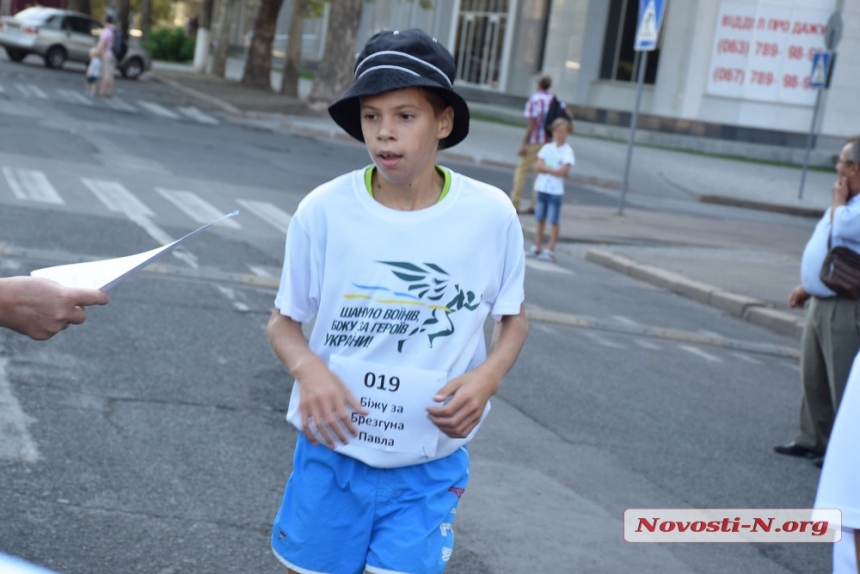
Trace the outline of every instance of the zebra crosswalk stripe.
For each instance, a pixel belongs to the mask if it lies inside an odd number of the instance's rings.
[[[198,122],[211,125],[215,125],[219,124],[219,121],[213,117],[204,113],[195,107],[177,107],[178,111],[184,115]]]
[[[258,217],[282,232],[286,233],[291,218],[290,214],[285,212],[272,204],[267,202],[242,199],[238,199],[237,203]]]
[[[65,203],[53,187],[45,174],[41,171],[18,169],[17,171],[9,167],[4,166],[2,170],[4,177],[16,198],[21,200],[48,204],[61,205]]]
[[[721,358],[706,352],[698,348],[691,345],[679,345],[678,348],[692,354],[700,357],[710,362],[721,363],[724,361]]]
[[[117,182],[94,180],[85,178],[81,180],[88,189],[112,212],[124,213],[133,219],[141,217],[154,217],[155,214],[146,205],[130,192],[121,184]],[[173,240],[171,239],[163,243],[168,243]]]
[[[94,180],[83,178],[82,181],[99,200],[111,211],[123,213],[133,222],[139,226],[161,245],[166,245],[175,241],[170,235],[149,218],[156,216],[149,208],[121,184],[117,182]],[[181,247],[171,252],[172,256],[184,261],[193,268],[199,268],[199,264],[195,255],[189,251]]]
[[[223,215],[223,212],[215,207],[192,192],[177,190],[169,190],[161,188],[156,188],[156,191],[195,221],[202,224],[208,223]],[[236,229],[241,229],[241,225],[236,222],[232,219],[225,219],[215,225]]]
[[[41,99],[45,100],[49,99],[48,95],[43,91],[36,85],[30,83],[29,89],[35,96]]]
[[[139,111],[134,106],[120,99],[115,96],[111,97],[100,100],[107,106],[121,111],[134,112]]]
[[[93,104],[86,96],[80,93],[76,92],[72,90],[64,89],[58,89],[57,92],[62,96],[67,99],[76,103],[80,103],[88,106],[92,106]]]
[[[24,96],[29,97],[31,96],[29,89],[25,85],[18,83],[17,82],[16,87]]]
[[[0,87],[0,93],[5,93],[5,90],[1,84]]]
[[[29,432],[27,427],[36,421],[24,413],[19,402],[13,393],[12,386],[7,373],[8,358],[2,357],[0,361],[0,421],[4,422],[0,426],[0,459],[13,460],[19,460],[32,463],[38,461],[41,457],[35,442]]]
[[[156,103],[142,100],[138,100],[136,103],[151,113],[158,116],[176,120],[181,118],[180,116],[174,112]]]

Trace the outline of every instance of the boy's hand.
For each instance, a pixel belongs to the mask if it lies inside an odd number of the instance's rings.
[[[348,408],[366,416],[366,411],[340,379],[335,375],[321,359],[316,357],[305,364],[297,366],[294,373],[300,385],[301,393],[300,407],[302,428],[309,441],[315,445],[319,444],[316,433],[331,450],[337,446],[336,440],[341,444],[346,444],[351,437],[357,436],[357,431],[351,420]],[[312,420],[316,431],[309,426]],[[344,428],[350,433],[350,437],[344,432]]]
[[[429,418],[443,433],[452,438],[466,438],[479,423],[487,403],[498,388],[498,383],[494,384],[492,380],[475,372],[471,371],[451,380],[437,392],[434,401],[442,403],[450,396],[450,402],[443,406],[427,408]]]

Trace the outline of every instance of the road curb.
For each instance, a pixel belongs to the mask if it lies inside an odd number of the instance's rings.
[[[776,204],[716,195],[699,195],[695,197],[699,202],[726,206],[743,208],[804,217],[809,217],[818,219],[823,216],[825,210],[816,208],[797,206]]]
[[[149,77],[156,81],[164,84],[187,95],[208,103],[236,116],[245,117],[245,112],[234,106],[224,101],[195,89],[186,86],[178,82],[155,73],[150,72]]]
[[[690,279],[679,274],[653,266],[640,264],[630,259],[603,249],[589,249],[586,253],[586,260],[683,296],[720,309],[730,314],[783,335],[799,337],[803,329],[803,318],[769,307],[766,302],[747,296],[727,291],[715,286]]]

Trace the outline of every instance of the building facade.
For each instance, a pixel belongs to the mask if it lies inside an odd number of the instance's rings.
[[[823,91],[817,130],[820,142],[832,148],[845,137],[860,133],[860,112],[856,103],[860,90],[860,2],[840,0],[665,0],[665,11],[658,49],[648,53],[640,114],[667,125],[688,126],[692,135],[729,134],[754,141],[761,133],[772,134],[764,142],[802,147],[811,125],[818,90],[811,87],[814,54],[825,49],[825,29],[834,12],[840,12],[842,24],[828,90]],[[427,7],[418,0],[372,0],[364,5],[357,49],[377,30],[419,27],[434,35],[455,54],[459,85],[493,94],[527,97],[542,73],[554,78],[554,90],[563,100],[603,122],[615,119],[620,126],[628,121],[634,105],[637,73],[641,55],[633,50],[639,0],[435,0]],[[278,30],[286,33],[289,9],[286,1]]]

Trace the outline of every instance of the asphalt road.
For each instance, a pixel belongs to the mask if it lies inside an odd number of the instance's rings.
[[[114,102],[82,100],[82,70],[46,71],[36,59],[17,65],[0,58],[0,275],[22,274],[38,267],[84,259],[114,257],[152,249],[197,227],[208,215],[241,209],[234,226],[209,230],[152,272],[137,275],[114,290],[110,306],[91,310],[89,321],[41,344],[4,331],[0,339],[0,550],[66,573],[255,573],[283,571],[269,551],[268,532],[288,475],[295,432],[283,421],[292,382],[270,351],[264,333],[282,257],[285,226],[301,198],[317,184],[368,162],[362,147],[254,130],[153,82],[120,81]],[[455,527],[458,543],[447,572],[454,574],[672,572],[823,572],[830,566],[828,545],[630,544],[623,541],[622,516],[625,508],[748,507],[808,507],[813,500],[819,472],[809,464],[771,454],[772,445],[792,437],[799,397],[798,366],[788,353],[797,342],[584,261],[582,245],[565,245],[558,265],[529,261],[526,305],[540,313],[521,357],[494,402],[493,412],[472,446],[473,472]],[[503,170],[451,165],[467,174],[506,188],[512,174]],[[612,206],[615,200],[595,191],[570,186],[567,201]],[[674,328],[675,337],[647,334],[645,327]],[[654,202],[653,209],[685,209],[684,205]],[[732,217],[731,213],[715,208],[713,217]]]

